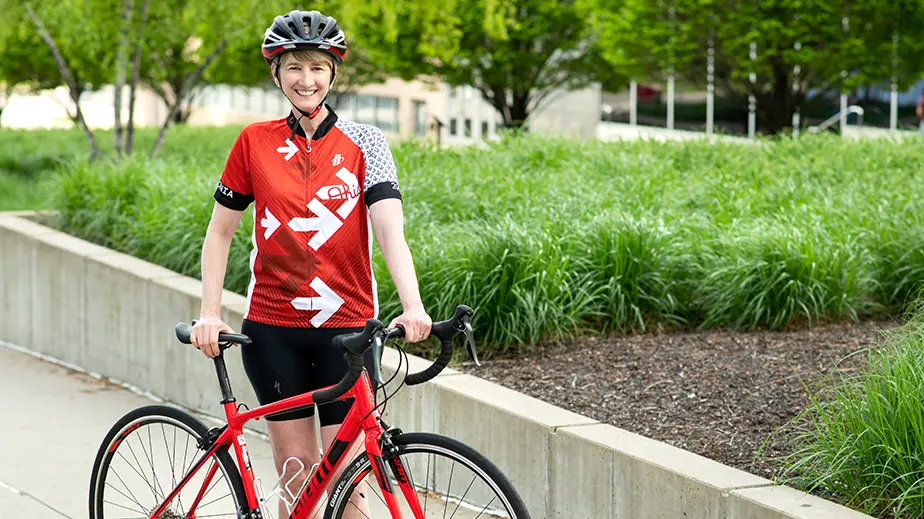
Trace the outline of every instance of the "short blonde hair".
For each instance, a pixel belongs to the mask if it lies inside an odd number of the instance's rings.
[[[323,62],[328,64],[331,71],[335,71],[335,63],[331,55],[327,52],[315,49],[300,49],[284,53],[277,61],[277,67],[282,66],[284,60],[286,55],[291,55],[296,60],[300,62]]]

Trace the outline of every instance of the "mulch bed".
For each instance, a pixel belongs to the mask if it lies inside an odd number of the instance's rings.
[[[777,440],[770,443],[755,457],[772,432],[789,423],[808,403],[804,383],[811,385],[823,382],[822,377],[837,370],[854,372],[865,363],[865,349],[876,345],[878,331],[896,325],[890,321],[817,326],[781,332],[760,331],[754,332],[710,331],[599,337],[540,344],[532,353],[483,359],[480,369],[467,362],[459,369],[555,405],[638,434],[664,442],[763,477],[772,477],[775,468],[771,458],[780,454],[783,447]]]

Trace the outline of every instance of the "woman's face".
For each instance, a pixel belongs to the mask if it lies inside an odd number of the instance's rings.
[[[303,111],[310,113],[318,106],[327,95],[330,88],[332,71],[330,63],[323,61],[299,61],[290,54],[286,54],[281,57],[278,74],[282,89],[292,104]]]

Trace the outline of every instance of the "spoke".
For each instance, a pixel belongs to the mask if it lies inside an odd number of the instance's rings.
[[[348,505],[352,506],[357,510],[364,516],[367,518],[365,519],[371,519],[369,515],[368,515],[364,512],[354,503],[352,501],[348,501]]]
[[[428,454],[427,474],[426,479],[425,493],[424,491],[425,499],[424,511],[426,514],[426,508],[428,500],[429,492],[429,485],[430,465],[430,461],[432,458],[432,454]]]
[[[387,509],[387,504],[383,497],[379,494],[377,490],[378,486],[377,478],[375,478],[373,473],[373,479],[377,480],[376,481],[376,485],[372,485],[368,483],[367,484],[367,485],[371,490],[380,500],[386,507]]]
[[[450,473],[449,482],[446,491],[446,497],[444,505],[444,510],[443,519],[445,519],[446,512],[448,508],[448,505],[451,492],[451,486],[452,478],[454,470],[454,465],[451,466]]]
[[[231,496],[233,494],[230,492],[218,498],[217,498],[203,504],[200,504],[199,508],[204,508],[218,501],[227,497]]]
[[[143,508],[143,505],[141,504],[139,499],[135,496],[131,490],[118,473],[118,472],[113,469],[113,473],[120,481],[126,489],[131,496],[130,499],[134,501],[139,507]],[[111,487],[115,490],[118,491],[114,486],[109,483],[105,484]],[[112,466],[110,462],[110,469]]]
[[[105,487],[106,486],[113,489],[115,491],[138,506],[139,508],[143,509],[144,507],[139,501],[132,496],[131,497],[122,492],[109,483],[106,483]],[[131,493],[130,491],[129,489],[129,493]],[[124,481],[123,484],[124,486]]]
[[[156,502],[158,500],[157,493],[154,489],[154,487],[145,475],[141,471],[141,464],[138,460],[138,458],[135,454],[134,450],[131,445],[127,441],[123,441],[124,445],[128,445],[128,449],[132,452],[132,456],[138,464],[137,470],[126,457],[119,453],[119,457],[123,459],[130,469],[134,470],[137,475],[147,483],[153,497]],[[127,484],[124,488],[128,488]]]
[[[159,500],[154,486],[143,472],[143,468],[130,442],[131,441],[127,439],[122,441],[129,449],[138,466],[138,470],[136,472],[149,486],[150,490],[152,491],[152,495],[155,501]],[[131,466],[127,459],[122,456],[125,461]]]
[[[129,511],[144,514],[146,513],[142,510],[135,510],[122,505],[117,504],[110,501],[108,501],[104,500],[103,502]],[[145,516],[143,515],[143,517],[147,517]]]
[[[183,475],[185,475],[188,471],[191,466],[187,466],[187,458],[189,451],[189,440],[191,435],[187,435],[186,440],[186,444],[184,448],[184,459],[183,464],[182,464],[184,469],[183,471]]]
[[[459,500],[455,509],[450,517],[450,519],[454,517],[456,512],[464,501],[465,498],[470,490],[476,479],[476,477],[473,477],[465,492]]]
[[[216,487],[218,482],[224,478],[224,474],[219,469],[216,473],[209,487],[203,495],[203,499],[208,496],[211,491]],[[216,463],[213,459],[213,463]]]
[[[485,506],[475,519],[478,519],[478,517],[481,517],[488,508],[495,500],[497,496],[496,496],[486,505]]]
[[[154,467],[154,464],[152,459],[144,445],[143,440],[139,439],[139,442],[141,442],[141,448],[152,470],[153,482],[152,487],[155,493],[155,499],[164,500],[166,496],[163,493],[163,491],[159,484]],[[150,444],[150,427],[146,427],[148,431],[149,441]],[[160,494],[156,494],[159,490]]]
[[[163,423],[161,423],[162,433],[163,438],[166,451],[169,461],[171,469],[172,488],[175,489],[178,483],[176,479],[176,475],[175,466],[174,462],[173,457],[170,452],[170,448],[167,442],[167,438]],[[180,510],[185,510],[185,507],[182,502],[182,498],[181,494],[177,494],[177,498],[179,505]],[[174,427],[174,432],[176,429]],[[175,438],[175,431],[174,436]],[[152,449],[153,451],[153,444]]]

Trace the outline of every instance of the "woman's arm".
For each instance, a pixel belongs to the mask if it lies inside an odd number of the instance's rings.
[[[221,299],[230,247],[235,231],[243,215],[242,211],[233,210],[216,203],[214,207],[202,249],[201,267],[202,295],[200,318],[192,329],[191,342],[207,356],[213,358],[219,354],[218,341],[219,332],[233,332],[233,329],[221,320]]]
[[[429,336],[432,320],[427,313],[421,300],[413,259],[405,238],[402,200],[395,198],[387,198],[374,203],[370,208],[373,231],[397,290],[404,312],[389,324],[389,328],[399,324],[405,327],[406,341],[417,342]]]

